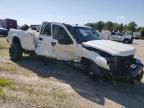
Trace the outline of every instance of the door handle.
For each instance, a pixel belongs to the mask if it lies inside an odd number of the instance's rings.
[[[44,38],[39,38],[40,41],[44,40],[42,39]]]
[[[56,42],[51,42],[52,46],[54,47],[56,44]]]

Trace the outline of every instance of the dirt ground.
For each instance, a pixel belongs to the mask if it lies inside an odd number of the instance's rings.
[[[92,79],[86,74],[80,71],[60,62],[56,61],[50,61],[46,64],[44,64],[35,57],[25,57],[21,60],[17,62],[13,62],[9,60],[8,49],[8,45],[5,38],[0,38],[0,79],[2,78],[8,80],[12,82],[13,86],[5,86],[0,83],[0,87],[3,91],[2,94],[0,88],[0,108],[104,108],[144,108],[144,77],[142,82],[135,82],[135,85],[119,84],[115,86],[112,84],[101,81],[99,81]],[[136,53],[136,57],[140,58],[144,63],[144,40],[135,40],[133,44],[136,48],[137,52]]]
[[[144,40],[134,40],[133,46],[136,48],[136,57],[141,59],[143,62],[144,64]]]

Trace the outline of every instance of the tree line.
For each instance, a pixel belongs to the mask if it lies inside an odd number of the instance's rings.
[[[84,24],[87,26],[89,26],[99,31],[100,32],[103,30],[107,30],[117,32],[123,32],[127,31],[136,32],[144,32],[144,27],[141,27],[137,25],[134,21],[132,21],[127,24],[122,24],[124,23],[119,24],[111,21],[105,22],[104,21],[100,21],[96,22],[92,23],[93,22]]]

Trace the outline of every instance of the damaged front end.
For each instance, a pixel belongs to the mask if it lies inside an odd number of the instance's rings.
[[[106,66],[101,67],[100,62],[101,64],[105,64],[105,63],[101,58],[101,61],[97,59],[93,60],[94,62],[92,64],[91,69],[92,67],[91,71],[92,71],[91,73],[97,76],[97,75],[104,78],[105,79],[109,81],[113,80],[115,82],[117,80],[119,80],[123,82],[124,81],[129,81],[133,82],[134,80],[141,81],[142,78],[144,73],[143,72],[143,66],[144,66],[141,61],[135,58],[134,59],[134,54],[128,55],[130,56],[125,56],[113,55],[101,50],[95,48],[83,46],[83,48],[87,49],[88,50],[97,53],[95,54],[99,54],[100,57],[104,58],[107,62],[107,64],[106,65],[110,68],[108,69],[107,70]]]
[[[143,65],[140,61],[140,60],[134,58],[132,54],[131,56],[122,57],[118,56],[112,57],[110,60],[110,65],[109,63],[110,69],[110,70],[112,73],[113,78],[116,79],[123,79],[130,80],[135,81],[133,80],[141,81],[141,80],[143,76]]]

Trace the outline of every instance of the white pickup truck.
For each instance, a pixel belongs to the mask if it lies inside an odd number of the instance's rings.
[[[9,49],[10,56],[11,60],[15,61],[21,59],[24,52],[25,53],[32,53],[32,52],[39,56],[57,59],[57,60],[68,61],[73,61],[73,63],[77,63],[81,67],[87,71],[94,75],[105,76],[112,78],[113,82],[116,79],[127,79],[130,81],[138,80],[139,82],[142,78],[143,74],[143,65],[140,61],[135,58],[134,57],[136,49],[134,47],[124,44],[108,40],[101,40],[97,32],[91,28],[86,26],[79,26],[77,25],[73,26],[68,24],[52,22],[44,22],[41,27],[41,29],[39,33],[29,30],[25,31],[13,29],[10,29],[8,36],[8,42],[12,45]]]
[[[113,32],[103,32],[105,33],[101,33],[101,37],[104,39],[116,41],[126,43],[124,44],[129,44],[133,43],[133,39],[132,35],[124,34],[125,33]]]

